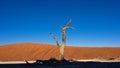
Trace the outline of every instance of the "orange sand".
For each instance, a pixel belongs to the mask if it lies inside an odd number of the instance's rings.
[[[59,57],[59,50],[57,46],[53,45],[43,44],[38,44],[27,43],[23,44],[14,44],[2,46],[0,46],[0,61],[16,61],[29,60],[44,59],[48,59],[52,57],[54,57],[58,59]],[[74,47],[66,46],[65,49],[65,58],[68,59],[90,59],[94,58],[109,57],[115,57],[120,56],[120,48],[107,48],[109,47],[104,48],[100,48],[84,47]]]

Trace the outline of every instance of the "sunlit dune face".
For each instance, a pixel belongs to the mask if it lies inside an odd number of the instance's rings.
[[[30,44],[26,43],[28,44],[16,44],[12,45],[0,46],[0,61],[4,61],[13,60],[11,61],[15,60],[13,61],[22,60],[29,60],[44,59],[48,59],[52,57],[56,57],[54,58],[59,59],[59,50],[58,46],[51,45],[45,44],[36,44],[28,43]],[[94,48],[78,47],[67,47],[69,46],[65,47],[65,58],[68,59],[88,59],[95,58],[110,57],[116,57],[120,56],[120,48]]]

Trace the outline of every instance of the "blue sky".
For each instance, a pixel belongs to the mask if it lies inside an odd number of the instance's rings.
[[[67,31],[67,45],[75,46],[96,47],[120,47],[120,1],[118,0],[0,0],[0,45],[13,44],[20,43],[24,43],[29,42],[34,43],[51,44],[55,44],[54,40],[52,38],[49,33],[52,32],[56,36],[59,41],[60,44],[61,42],[61,30],[58,26],[58,24],[65,25],[66,22],[70,19],[74,20],[72,21],[74,22],[70,25],[72,26],[76,29],[73,30],[69,29]]]

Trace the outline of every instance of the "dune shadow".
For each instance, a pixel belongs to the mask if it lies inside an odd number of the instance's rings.
[[[61,61],[55,60],[56,59],[52,59],[50,60],[36,60],[36,62],[34,63],[29,63],[29,62],[25,64],[0,64],[0,68],[120,68],[120,62],[81,62],[71,61],[73,62],[65,60]]]

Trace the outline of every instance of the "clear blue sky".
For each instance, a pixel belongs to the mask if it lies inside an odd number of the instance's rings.
[[[67,30],[67,45],[75,46],[102,47],[120,47],[120,0],[0,0],[0,45],[13,44],[20,43],[24,43],[29,42],[33,43],[52,44],[56,44],[49,33],[52,32],[57,37],[61,44],[61,30],[58,26],[58,24],[65,25],[66,22],[71,18],[73,21],[74,22],[70,25],[72,26],[76,29],[72,30]]]

